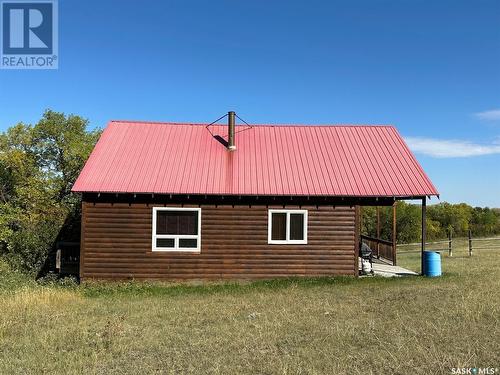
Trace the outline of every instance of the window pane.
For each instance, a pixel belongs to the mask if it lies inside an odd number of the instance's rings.
[[[175,246],[174,243],[174,239],[166,239],[162,238],[156,240],[156,247],[159,248],[172,248]]]
[[[304,214],[300,213],[301,214],[296,214],[292,213],[291,215],[290,213],[290,240],[303,240],[304,238]]]
[[[157,211],[156,234],[165,234],[180,235],[184,234],[191,235],[197,235],[198,225],[198,211]]]
[[[274,240],[286,240],[286,213],[272,213],[272,218],[271,239]]]
[[[196,248],[197,246],[197,239],[181,239],[183,238],[179,239],[179,248]]]

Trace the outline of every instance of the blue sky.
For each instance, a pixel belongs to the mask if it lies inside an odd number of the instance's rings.
[[[210,122],[231,108],[250,123],[342,123],[393,124],[398,128],[441,193],[442,200],[500,207],[500,1],[275,1],[84,1],[59,0],[59,70],[0,70],[0,131],[18,122],[35,123],[46,108],[80,115],[89,119],[92,126],[103,127],[109,119],[136,119],[166,121]]]

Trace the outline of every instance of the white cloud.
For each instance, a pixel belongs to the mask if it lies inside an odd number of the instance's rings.
[[[482,120],[495,121],[500,120],[500,109],[493,109],[495,110],[491,110],[475,113],[475,116]]]
[[[448,158],[469,157],[496,154],[500,154],[500,143],[498,140],[490,144],[479,144],[464,140],[447,140],[419,137],[405,137],[405,140],[412,151],[429,156],[439,158]]]

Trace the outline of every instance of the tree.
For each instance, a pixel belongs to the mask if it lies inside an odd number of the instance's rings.
[[[465,203],[455,204],[444,202],[434,205],[428,205],[427,210],[427,219],[426,224],[428,240],[442,239],[447,238],[450,229],[454,236],[467,236],[468,230],[472,230],[474,237],[500,234],[500,209],[495,209],[477,207],[473,208]],[[402,243],[415,242],[421,240],[421,206],[400,201],[396,203],[397,207],[397,242]],[[362,233],[374,237],[376,236],[376,207],[363,207]],[[381,238],[390,240],[392,235],[392,207],[380,207],[381,233]]]
[[[99,130],[87,131],[88,121],[80,117],[47,110],[40,121],[35,125],[17,124],[0,135],[0,252],[16,267],[27,272],[37,272],[41,267],[68,217],[78,217],[80,206],[80,199],[78,195],[71,193],[71,187],[89,155],[100,134]]]
[[[396,216],[397,240],[398,243],[408,243],[415,242],[419,240],[421,235],[421,210],[420,206],[415,205],[407,203],[403,201],[399,201],[396,208],[397,210]]]

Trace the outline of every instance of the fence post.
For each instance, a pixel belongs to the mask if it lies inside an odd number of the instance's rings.
[[[58,273],[60,273],[61,269],[61,249],[57,249],[56,254],[56,263],[55,267]]]
[[[468,234],[469,250],[469,256],[472,256],[472,236],[471,231],[469,228]]]
[[[453,230],[449,229],[448,243],[449,251],[449,257],[452,257],[452,231]]]

